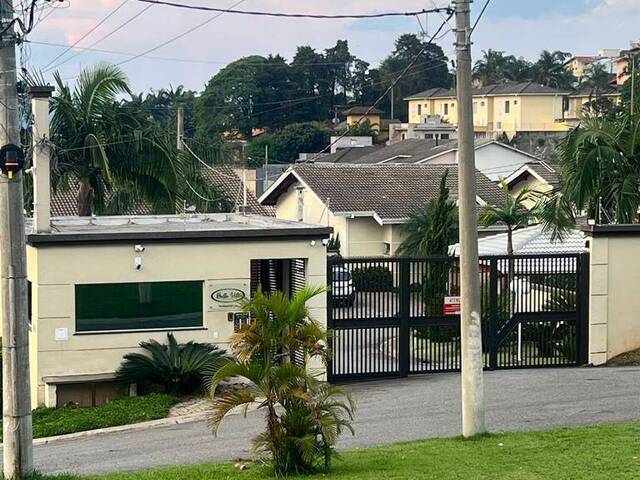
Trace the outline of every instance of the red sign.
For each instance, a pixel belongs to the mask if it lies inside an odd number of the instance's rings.
[[[444,298],[444,316],[456,316],[461,314],[460,297],[458,296],[448,296]]]

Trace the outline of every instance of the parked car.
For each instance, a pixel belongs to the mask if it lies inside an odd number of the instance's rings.
[[[354,302],[355,302],[356,292],[351,272],[344,268],[334,266],[332,274],[332,283],[331,288],[334,304],[344,304],[348,306],[353,306]]]

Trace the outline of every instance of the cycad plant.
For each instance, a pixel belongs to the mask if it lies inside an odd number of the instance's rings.
[[[182,344],[177,342],[173,334],[167,333],[167,343],[162,344],[154,340],[139,343],[144,352],[139,353],[135,352],[124,355],[123,361],[116,373],[116,378],[124,384],[136,384],[141,391],[159,390],[176,395],[190,395],[202,390],[204,386],[203,380],[209,377],[228,361],[225,351],[214,345],[190,341]]]
[[[327,361],[326,334],[319,324],[311,318],[307,303],[324,289],[305,288],[290,298],[282,293],[265,294],[258,290],[251,300],[244,303],[242,311],[252,320],[231,338],[231,350],[237,360],[222,367],[211,379],[210,387],[212,396],[220,382],[230,378],[236,379],[235,387],[224,391],[219,397],[213,399],[210,415],[212,430],[216,433],[223,419],[231,410],[256,405],[265,412],[266,431],[254,439],[254,448],[259,457],[271,463],[276,475],[309,473],[320,466],[329,467],[337,439],[344,430],[353,432],[351,424],[354,410],[353,401],[341,388],[320,382],[307,367],[307,360],[312,359]]]

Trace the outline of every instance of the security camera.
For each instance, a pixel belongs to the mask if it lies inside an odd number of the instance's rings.
[[[145,251],[145,247],[143,245],[139,244],[137,244],[136,246],[135,244],[134,250],[135,252],[140,253]]]
[[[143,262],[141,257],[135,257],[134,264],[136,270],[141,270],[143,266]]]
[[[327,238],[323,239],[322,242],[323,246],[327,246],[329,243],[329,239]]]

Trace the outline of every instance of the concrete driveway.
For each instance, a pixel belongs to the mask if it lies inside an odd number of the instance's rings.
[[[492,432],[542,429],[640,419],[640,368],[568,368],[561,369],[517,370],[486,372],[485,379],[488,426]],[[62,441],[35,447],[36,468],[44,473],[72,472],[85,474],[140,469],[170,465],[250,457],[250,439],[264,426],[260,412],[254,412],[246,419],[240,416],[229,417],[217,438],[212,436],[205,422],[186,424],[141,431],[107,434],[74,440]],[[432,374],[432,375],[351,385],[347,387],[355,396],[358,402],[355,437],[343,437],[339,448],[357,448],[430,437],[457,436],[460,432],[459,374]]]

